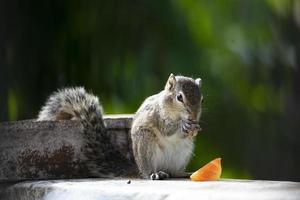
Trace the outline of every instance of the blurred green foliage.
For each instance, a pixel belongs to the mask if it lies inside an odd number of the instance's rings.
[[[148,0],[104,0],[100,1],[84,0],[32,0],[26,1],[12,0],[1,5],[1,29],[2,58],[0,81],[2,120],[15,120],[35,117],[46,98],[53,91],[60,87],[82,85],[99,96],[106,113],[134,113],[145,98],[161,90],[170,73],[203,78],[204,110],[201,123],[203,130],[197,137],[195,155],[189,166],[189,170],[194,170],[216,157],[223,157],[224,178],[250,178],[292,180],[300,180],[300,146],[299,122],[300,116],[300,3],[296,0],[218,0],[214,1],[198,0],[174,0],[170,1]]]

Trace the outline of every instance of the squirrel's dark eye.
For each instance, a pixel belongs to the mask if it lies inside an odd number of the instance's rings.
[[[183,102],[183,98],[181,94],[178,94],[177,97],[176,97],[178,101]]]

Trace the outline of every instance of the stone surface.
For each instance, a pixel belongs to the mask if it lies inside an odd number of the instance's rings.
[[[119,114],[115,115],[105,115],[104,118],[106,126],[109,129],[130,129],[131,127],[132,119],[133,115],[131,114]]]
[[[0,181],[26,180],[29,179],[48,179],[75,178],[92,177],[86,169],[86,164],[84,160],[84,150],[85,148],[83,126],[77,121],[44,121],[38,122],[34,120],[23,120],[25,121],[7,122],[0,123]],[[133,161],[129,132],[132,119],[132,115],[108,115],[103,118],[107,126],[108,133],[112,142],[128,160]]]
[[[203,200],[210,199],[208,200],[227,199],[231,200],[238,199],[261,199],[265,200],[288,199],[300,199],[300,183],[292,182],[270,181],[231,180],[226,180],[206,182],[194,182],[187,180],[178,180],[156,181],[133,179],[129,184],[128,179],[119,180],[91,179],[81,179],[83,180],[61,181],[47,181],[25,182],[3,186],[0,192],[0,199],[13,200],[25,200],[34,199],[57,200],[74,199],[95,200],[108,199],[112,200],[129,199],[142,199],[161,200],[165,199],[172,200],[180,200],[184,199],[188,200],[199,199]]]
[[[84,179],[62,180],[46,180],[26,181],[20,182],[20,180],[37,179],[80,178],[88,176],[83,164],[82,166],[81,149],[85,147],[82,143],[82,129],[81,124],[75,121],[49,122],[36,122],[32,120],[27,120],[23,121],[0,123],[0,200],[19,200],[44,199],[48,200],[79,199],[93,200],[106,199],[149,199],[153,200],[160,199],[166,199],[170,200],[174,199],[211,199],[209,200],[219,199],[300,199],[300,183],[292,182],[270,181],[230,180],[226,180],[207,182],[194,182],[187,180],[149,181],[151,180],[131,179],[130,183],[127,179]],[[129,160],[132,160],[131,143],[129,132],[131,125],[132,115],[109,115],[105,117],[105,122],[112,141]]]

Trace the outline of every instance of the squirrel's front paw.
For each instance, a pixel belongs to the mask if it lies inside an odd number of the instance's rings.
[[[199,130],[201,129],[198,123],[199,122],[188,120],[187,121],[183,121],[182,125],[181,129],[182,127],[182,132],[186,134],[185,135],[188,137],[192,137],[191,138],[196,136]]]
[[[169,174],[166,173],[162,171],[158,171],[160,172],[153,173],[150,175],[150,179],[153,180],[161,180],[168,179],[169,178]]]

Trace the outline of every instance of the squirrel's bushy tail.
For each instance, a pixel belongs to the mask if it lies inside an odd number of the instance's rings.
[[[38,116],[38,121],[42,121],[46,120],[50,121],[67,120],[77,120],[81,122],[83,126],[83,132],[85,147],[83,151],[85,159],[84,163],[92,177],[108,177],[117,176],[121,174],[126,174],[126,169],[122,169],[122,166],[128,166],[135,169],[135,165],[130,160],[126,159],[123,155],[111,142],[111,135],[106,130],[103,119],[102,108],[97,97],[91,94],[86,92],[84,88],[80,87],[76,87],[74,88],[67,88],[59,90],[51,95],[46,102],[45,106],[43,106]]]
[[[43,106],[38,116],[38,121],[42,121],[46,120],[50,121],[65,120],[80,120],[87,123],[93,127],[98,126],[103,126],[102,113],[103,113],[102,108],[97,97],[89,93],[87,93],[83,87],[76,87],[74,88],[67,88],[59,90],[51,95],[46,102],[45,106]]]

